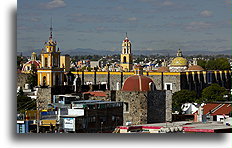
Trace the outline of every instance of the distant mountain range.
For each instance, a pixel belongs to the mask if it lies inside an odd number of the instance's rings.
[[[115,51],[109,50],[100,50],[88,48],[75,48],[77,49],[66,50],[62,51],[61,49],[61,55],[68,54],[71,56],[80,55],[107,55],[120,54],[121,52],[121,50],[113,50]],[[167,56],[168,54],[171,56],[176,55],[177,50],[147,50],[143,49],[145,50],[133,50],[133,54],[136,55],[155,55],[157,54]],[[231,50],[217,51],[196,50],[192,51],[186,51],[182,50],[184,56],[185,55],[200,55],[198,54],[205,55],[217,55],[222,54],[227,55],[231,55]],[[24,51],[23,50],[22,55],[27,56],[31,56],[32,51],[33,52],[37,52],[35,53],[39,54],[41,53],[41,49],[34,49],[36,50]],[[21,51],[17,52],[17,55],[20,55]]]

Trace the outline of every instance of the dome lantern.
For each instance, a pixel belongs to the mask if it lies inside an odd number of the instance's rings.
[[[183,57],[182,52],[179,48],[177,52],[177,57]]]

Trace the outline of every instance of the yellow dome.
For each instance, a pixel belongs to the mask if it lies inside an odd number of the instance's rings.
[[[185,58],[181,57],[177,57],[173,59],[171,63],[171,66],[187,66],[188,64],[187,60]]]

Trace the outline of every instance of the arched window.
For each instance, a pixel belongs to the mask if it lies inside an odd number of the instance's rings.
[[[149,90],[152,91],[156,90],[155,85],[153,82],[150,82],[149,85]]]
[[[43,79],[43,86],[46,86],[46,76],[44,76]]]
[[[123,63],[126,63],[126,56],[124,56],[123,59]]]

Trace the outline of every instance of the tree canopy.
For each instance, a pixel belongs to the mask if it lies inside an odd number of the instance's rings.
[[[197,61],[197,65],[201,66],[203,69],[206,69],[206,65],[207,61],[205,60],[200,59]]]
[[[197,97],[197,95],[195,91],[184,90],[180,90],[180,91],[174,93],[172,99],[172,101],[173,111],[177,111],[181,112],[181,105],[185,103],[191,103],[196,101]]]
[[[226,59],[228,58],[219,57],[221,58],[214,58],[207,61],[205,60],[198,60],[198,65],[207,70],[230,70],[230,64],[228,60]]]
[[[207,87],[202,90],[202,95],[201,100],[205,102],[223,101],[226,101],[226,98],[224,98],[224,95],[229,95],[227,90],[223,87],[219,86],[221,85],[215,84],[211,84],[211,85]]]

